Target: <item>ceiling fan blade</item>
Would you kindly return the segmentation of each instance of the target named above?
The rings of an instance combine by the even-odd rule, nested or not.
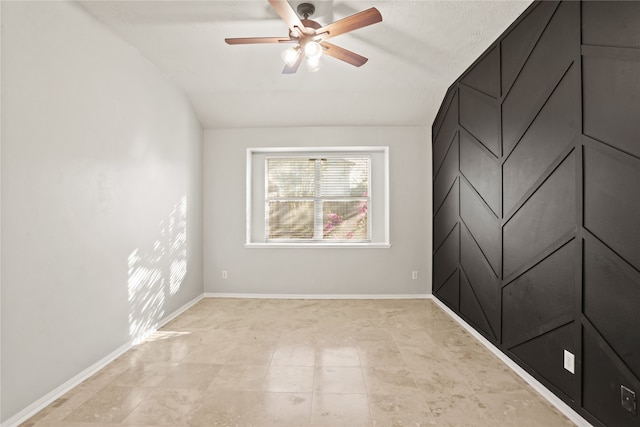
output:
[[[382,17],[379,11],[374,7],[354,14],[321,28],[317,29],[316,33],[324,40],[364,27],[377,23],[382,21]]]
[[[269,0],[269,2],[274,9],[287,25],[292,32],[295,32],[295,28],[299,28],[300,30],[304,29],[304,26],[296,13],[286,0]]]
[[[323,52],[328,55],[348,63],[357,67],[360,67],[368,61],[368,58],[364,57],[353,52],[335,45],[331,44],[327,42],[321,42],[321,46],[324,48]]]
[[[292,74],[296,73],[302,62],[305,57],[305,55],[301,53],[298,56],[298,58],[295,63],[291,66],[287,65],[283,68],[282,74]]]
[[[295,41],[289,38],[277,37],[254,37],[250,38],[225,38],[225,42],[230,45],[245,44],[251,44],[274,43],[282,43],[293,42]]]

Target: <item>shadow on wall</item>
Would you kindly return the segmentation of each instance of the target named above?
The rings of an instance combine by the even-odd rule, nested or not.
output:
[[[158,322],[166,315],[165,304],[168,296],[177,294],[187,273],[187,251],[186,247],[187,225],[187,199],[184,195],[173,208],[167,219],[161,221],[159,225],[159,232],[160,238],[153,243],[152,247],[146,250],[139,248],[135,249],[128,257],[128,299],[130,308],[129,313],[129,334],[134,344],[138,343],[157,327]]]

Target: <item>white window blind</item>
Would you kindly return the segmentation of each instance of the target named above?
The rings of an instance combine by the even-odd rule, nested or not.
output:
[[[370,186],[371,158],[366,156],[358,157],[328,157],[288,156],[286,157],[267,157],[265,161],[265,221],[266,241],[328,241],[369,242],[371,238],[369,211],[371,190]]]

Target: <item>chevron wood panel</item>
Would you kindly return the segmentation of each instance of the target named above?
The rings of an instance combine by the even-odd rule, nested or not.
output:
[[[584,96],[584,134],[640,158],[640,144],[637,139],[640,134],[640,87],[640,49],[624,49],[617,51],[604,48],[585,49],[583,60]],[[640,38],[640,29],[637,36]]]
[[[575,269],[572,261],[575,255],[576,243],[574,239],[550,255],[526,272],[502,288],[502,294],[503,344],[510,349],[525,342],[573,320],[574,314],[575,293],[574,291]]]
[[[461,81],[465,85],[470,87],[494,99],[498,98],[500,94],[500,76],[499,72],[500,62],[499,48],[494,47],[488,54],[471,69]]]
[[[460,312],[465,318],[476,319],[474,323],[479,326],[484,323],[477,320],[476,314],[476,305],[487,321],[488,328],[481,328],[481,330],[490,341],[496,342],[499,336],[500,320],[500,313],[499,309],[500,301],[499,295],[500,291],[500,282],[479,246],[466,226],[462,225],[460,239],[460,265],[468,281],[468,288],[473,292],[467,292],[468,298],[473,298],[476,302],[464,304],[470,311],[463,310],[462,299],[463,292],[461,288],[461,307]]]
[[[518,25],[513,28],[504,35],[499,41],[501,53],[501,80],[502,94],[507,94],[514,83],[523,65],[527,60],[560,3],[557,1],[545,1],[535,6]]]
[[[640,270],[640,196],[640,190],[638,186],[640,182],[640,160],[611,149],[603,145],[596,145],[599,149],[584,148],[584,226],[635,268]]]
[[[501,232],[499,220],[494,215],[490,208],[485,204],[474,189],[464,180],[462,180],[460,194],[460,217],[478,245],[483,256],[490,265],[496,277],[500,277],[502,259],[501,252]]]
[[[576,57],[580,34],[579,29],[579,15],[580,3],[572,1],[563,1],[558,7],[536,43],[527,60],[521,68],[515,81],[502,103],[502,125],[504,151],[509,152],[517,143],[528,128],[533,118],[540,110],[544,103]]]
[[[540,261],[545,256],[548,249],[561,243],[568,238],[572,237],[576,227],[575,213],[576,209],[575,178],[575,157],[572,153],[557,167],[513,216],[505,224],[503,228],[504,256],[504,275],[509,276]]]
[[[612,1],[536,1],[450,88],[434,124],[434,244],[434,294],[595,426],[640,427],[640,415],[622,407],[621,385],[636,392],[640,408],[640,159],[640,2]],[[563,351],[570,351],[577,358],[575,375],[562,368]]]
[[[458,181],[456,180],[447,194],[444,201],[440,207],[436,212],[433,219],[433,246],[436,251],[458,223],[459,201]]]
[[[562,78],[522,138],[504,164],[504,210],[508,217],[513,211],[515,206],[532,190],[537,187],[536,183],[562,154],[580,133],[580,103],[579,97],[574,96],[576,88],[579,84],[579,66],[575,63]]]
[[[449,151],[452,144],[457,133],[458,125],[458,98],[456,92],[451,98],[451,100],[444,109],[442,123],[437,130],[434,129],[432,133],[434,139],[432,148],[433,154],[433,170],[434,176],[439,173],[445,156]]]
[[[476,326],[476,329],[482,332],[490,340],[495,342],[496,336],[488,318],[488,314],[480,303],[473,285],[472,286],[463,269],[461,277],[459,295],[460,305],[460,311],[469,322]]]
[[[466,132],[462,131],[460,134],[460,172],[471,185],[477,189],[477,193],[482,196],[483,200],[489,207],[496,218],[500,216],[501,208],[501,199],[502,195],[501,191],[501,172],[500,163],[494,155]]]
[[[638,323],[638,312],[640,305],[640,272],[626,263],[598,239],[586,236],[584,250],[585,254],[584,289],[584,313],[587,318],[612,349],[616,352],[620,359],[636,377],[640,379],[640,358],[636,356],[640,353],[640,330],[635,327],[628,327]],[[615,316],[610,315],[615,312]]]
[[[452,231],[447,236],[444,241],[434,252],[433,261],[438,267],[434,268],[433,279],[433,288],[436,292],[459,267],[459,243],[460,239],[459,234],[459,225],[456,225]]]
[[[496,157],[500,156],[499,122],[498,117],[499,106],[497,101],[493,98],[479,91],[466,86],[461,86],[459,91],[460,95],[460,126],[467,131]]]
[[[457,131],[454,135],[448,150],[444,155],[445,156],[439,169],[433,180],[433,192],[434,212],[437,212],[448,195],[454,183],[458,177],[459,161],[458,134]]]

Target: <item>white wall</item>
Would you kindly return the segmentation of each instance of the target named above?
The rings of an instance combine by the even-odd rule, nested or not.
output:
[[[431,170],[429,129],[420,127],[411,128],[381,127],[338,128],[325,127],[321,128],[279,128],[206,130],[204,141],[204,272],[205,293],[308,294],[423,294],[431,292]],[[247,148],[278,146],[305,146],[359,145],[390,146],[390,249],[329,249],[325,248],[285,249],[265,249],[245,248],[245,165]],[[419,271],[419,280],[412,280],[410,273],[415,270]],[[228,279],[222,279],[221,270],[228,270]]]
[[[133,48],[122,42],[75,4],[59,2],[2,2],[2,230],[1,327],[2,421],[7,419],[141,333],[152,324],[202,293],[201,128],[184,96]],[[142,306],[151,300],[151,308],[145,311]]]

